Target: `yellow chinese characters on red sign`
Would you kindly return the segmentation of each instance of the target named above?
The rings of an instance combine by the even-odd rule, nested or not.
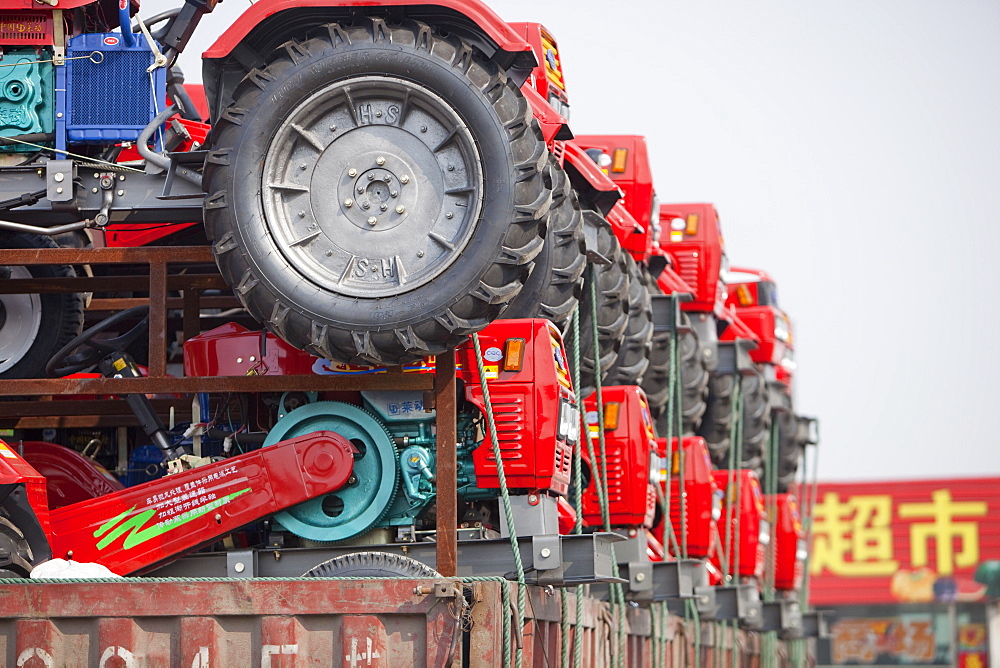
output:
[[[947,600],[976,600],[982,595],[982,588],[973,578],[975,569],[983,560],[1000,558],[1000,479],[975,479],[963,481],[917,481],[909,483],[872,483],[841,485],[820,485],[812,515],[812,550],[810,556],[810,572],[813,579],[813,604]]]

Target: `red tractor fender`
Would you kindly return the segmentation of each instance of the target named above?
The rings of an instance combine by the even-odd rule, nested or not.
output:
[[[403,7],[412,6],[444,8],[464,17],[480,28],[497,46],[499,50],[510,53],[533,52],[528,42],[486,5],[478,0],[444,0],[415,2],[411,0],[380,0],[376,3],[370,0],[260,0],[249,7],[203,54],[204,59],[226,58],[251,31],[268,18],[287,10],[300,9],[340,7]]]
[[[727,325],[727,326],[719,340],[727,341],[739,339],[747,339],[755,342],[759,344],[761,339],[756,332],[740,319],[734,307],[730,306],[725,308],[721,318]]]
[[[572,134],[569,128],[567,119],[552,108],[544,98],[531,86],[526,83],[521,88],[522,93],[532,109],[533,114],[541,129],[545,143],[551,148],[553,141],[572,138]]]
[[[607,215],[622,197],[621,191],[618,187],[581,148],[572,141],[566,141],[564,155],[564,165],[572,184],[579,194],[581,202],[595,208],[603,215]]]

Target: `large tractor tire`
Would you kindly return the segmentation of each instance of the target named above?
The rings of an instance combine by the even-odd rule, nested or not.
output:
[[[598,354],[595,361],[594,330],[595,311],[590,295],[590,287],[585,283],[580,308],[580,348],[581,374],[580,389],[582,396],[586,397],[594,391],[596,381],[595,374],[600,372],[602,381],[617,357],[628,322],[629,298],[629,277],[626,253],[622,250],[610,224],[604,217],[592,210],[584,211],[584,225],[592,226],[597,242],[597,252],[610,261],[610,265],[595,265],[596,318],[598,341]]]
[[[522,290],[511,302],[503,314],[503,318],[523,318],[538,317],[550,319],[561,331],[569,320],[578,302],[583,286],[583,276],[586,265],[586,249],[583,234],[583,217],[577,197],[566,173],[551,156],[548,171],[552,185],[552,205],[550,211],[544,247],[535,259],[534,266]]]
[[[53,354],[83,330],[84,295],[76,293],[36,293],[32,294],[0,294],[0,379],[35,378],[45,377],[44,368]],[[77,276],[72,266],[58,265],[9,266],[10,277],[17,279],[72,278]],[[0,247],[7,249],[42,249],[59,247],[50,239],[39,235],[3,233],[0,237]]]
[[[531,263],[541,249],[552,194],[545,175],[548,153],[527,101],[501,69],[459,38],[410,20],[395,25],[373,17],[351,26],[327,25],[313,38],[285,43],[265,69],[251,71],[235,89],[232,102],[213,126],[213,146],[206,160],[204,218],[219,268],[249,312],[287,342],[318,355],[345,362],[395,364],[447,350],[494,320],[527,280]]]
[[[738,377],[732,374],[713,373],[710,377],[707,406],[698,434],[705,439],[714,465],[718,468],[728,468],[731,445],[731,431],[733,418],[732,403]],[[761,376],[754,374],[743,379],[743,443],[740,467],[752,469],[760,475],[763,483],[763,468],[770,431],[770,411],[765,384]]]
[[[617,356],[605,378],[608,385],[640,385],[649,366],[653,331],[652,308],[648,274],[644,267],[640,267],[628,253],[624,253],[629,279],[629,306],[628,321]]]
[[[681,384],[681,431],[684,436],[694,435],[706,416],[710,374],[706,368],[702,347],[686,313],[681,312],[680,326],[682,331],[678,336],[677,345],[679,349],[679,369]],[[650,356],[650,364],[642,385],[650,401],[651,413],[656,423],[658,433],[662,436],[677,432],[669,426],[666,410],[669,397],[670,347],[671,332],[662,332],[654,335]]]
[[[792,409],[792,398],[784,392],[777,393],[779,405],[773,412],[773,419],[777,421],[778,429],[778,492],[786,492],[793,485],[809,436],[809,426],[808,421],[796,415]]]

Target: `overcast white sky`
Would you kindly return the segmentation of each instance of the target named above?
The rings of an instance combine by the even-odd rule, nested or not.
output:
[[[782,304],[794,320],[799,366],[796,401],[801,412],[822,418],[821,478],[831,480],[998,474],[1000,467],[997,427],[1000,369],[997,310],[989,296],[998,285],[994,260],[1000,229],[1000,2],[869,0],[758,2],[545,0],[497,0],[490,5],[507,21],[542,21],[559,42],[572,106],[572,126],[577,133],[643,133],[649,140],[660,201],[712,201],[719,207],[731,263],[767,269],[778,281]],[[181,62],[190,81],[200,80],[197,56],[249,3],[227,0],[203,24]],[[179,2],[143,2],[143,16],[150,16]]]

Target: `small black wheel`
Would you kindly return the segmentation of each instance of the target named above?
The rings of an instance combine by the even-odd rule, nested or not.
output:
[[[538,317],[550,319],[561,331],[569,320],[581,294],[586,263],[586,248],[583,236],[583,217],[575,190],[571,186],[568,176],[554,157],[550,157],[549,172],[552,181],[553,197],[544,245],[522,290],[510,303],[502,316],[507,319]]]
[[[354,25],[327,24],[311,39],[286,42],[264,70],[252,70],[233,92],[233,104],[221,113],[214,126],[214,148],[206,158],[204,219],[219,268],[249,312],[290,344],[320,356],[353,363],[395,364],[449,349],[491,322],[520,290],[541,247],[552,195],[544,174],[548,152],[530,108],[519,89],[496,64],[456,36],[439,34],[422,23],[367,18]]]
[[[46,373],[52,377],[59,377],[83,371],[95,365],[106,356],[114,352],[122,352],[148,330],[148,306],[138,306],[117,313],[78,335],[54,354],[45,367]]]
[[[302,577],[333,577],[356,578],[387,577],[436,578],[442,577],[439,573],[424,564],[409,557],[383,552],[370,551],[349,554],[334,558],[319,564],[304,573]]]
[[[0,294],[0,379],[37,378],[43,375],[46,364],[56,350],[80,333],[83,325],[84,295],[77,293]],[[76,273],[70,265],[32,265],[28,266],[9,266],[4,273],[15,279],[68,278],[76,277]],[[50,239],[39,235],[1,233],[0,247],[7,249],[42,249],[59,247]]]
[[[590,288],[585,282],[580,307],[580,351],[581,371],[580,392],[585,398],[595,390],[595,373],[601,373],[602,380],[616,359],[628,321],[629,297],[629,278],[626,254],[622,249],[609,222],[596,211],[587,209],[584,213],[584,225],[593,227],[596,234],[598,252],[610,261],[611,265],[597,265],[593,266],[596,279],[596,317],[598,340],[598,358],[595,362],[594,338],[593,334],[594,310],[590,296]]]
[[[624,253],[629,277],[629,310],[628,321],[617,356],[605,378],[607,385],[640,385],[649,365],[653,331],[652,310],[648,273],[644,267],[640,267],[628,253]]]
[[[764,464],[767,460],[771,429],[771,411],[766,383],[760,374],[756,373],[743,378],[743,467],[755,470],[764,482]]]

